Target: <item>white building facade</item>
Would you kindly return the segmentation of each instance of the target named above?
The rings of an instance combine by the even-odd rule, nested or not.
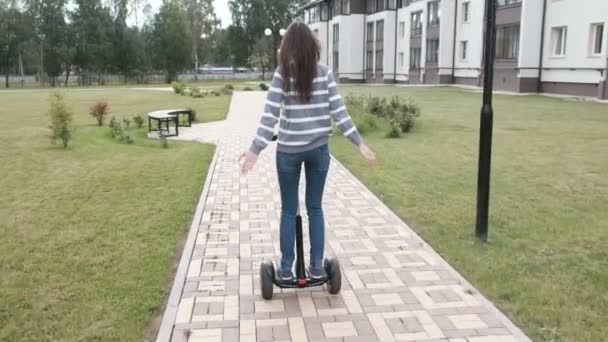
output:
[[[482,85],[484,23],[485,19],[485,0],[316,0],[302,8],[302,15],[320,41],[322,49],[321,62],[331,66],[342,82]],[[540,92],[590,96],[608,100],[608,31],[608,0],[497,0],[497,43],[494,81],[495,89],[526,93]]]

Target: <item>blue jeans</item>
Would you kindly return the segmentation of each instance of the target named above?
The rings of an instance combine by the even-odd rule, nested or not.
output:
[[[327,144],[312,150],[295,154],[276,152],[276,162],[282,202],[280,229],[280,243],[282,256],[281,263],[281,271],[286,273],[291,271],[295,257],[294,253],[295,239],[296,217],[298,210],[298,190],[302,165],[304,163],[306,179],[306,207],[309,220],[309,234],[311,246],[310,253],[310,268],[314,270],[322,269],[324,251],[325,229],[322,205],[322,199],[330,161],[329,150]]]

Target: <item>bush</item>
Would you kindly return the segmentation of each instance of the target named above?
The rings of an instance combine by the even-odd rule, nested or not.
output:
[[[243,89],[243,91],[253,91],[253,88],[249,87],[250,86],[245,86]]]
[[[120,139],[123,135],[123,131],[122,124],[119,122],[113,117],[112,118],[110,122],[110,126],[111,134],[112,138],[116,138]]]
[[[125,117],[122,121],[123,121],[123,124],[125,128],[125,130],[128,130],[130,127],[131,121],[130,119]]]
[[[137,127],[138,128],[142,128],[144,123],[144,120],[142,116],[143,115],[137,114],[133,116],[133,121]]]
[[[379,117],[386,118],[388,113],[387,112],[386,108],[387,104],[386,99],[378,97],[369,97],[366,102],[366,107],[365,107],[371,114]]]
[[[103,122],[106,115],[107,116],[109,112],[109,106],[107,100],[98,100],[90,109],[90,115],[96,119],[98,124],[98,126],[103,126]]]
[[[228,84],[224,86],[224,89],[230,90],[234,90],[235,89],[233,85],[232,84]]]
[[[221,96],[221,92],[217,90],[213,90],[212,89],[211,94],[217,96]]]
[[[176,94],[182,94],[186,88],[186,86],[184,83],[176,81],[175,81],[171,83],[171,85],[173,89]]]
[[[221,92],[226,95],[231,95],[233,94],[233,90],[227,88],[223,88],[222,87]]]
[[[49,127],[51,131],[51,137],[53,144],[59,140],[60,140],[64,148],[67,148],[69,142],[72,138],[74,130],[72,124],[73,118],[73,114],[69,109],[65,103],[63,97],[60,93],[55,93],[51,96],[49,114],[51,120],[51,124]]]
[[[259,87],[262,91],[268,91],[269,89],[268,85],[265,84],[265,83],[261,83],[260,82]]]
[[[130,135],[126,134],[128,135],[123,135],[120,140],[125,143],[128,144],[133,144],[135,142],[133,138]]]
[[[161,135],[159,141],[160,139],[161,147],[164,148],[168,148],[169,146],[168,141],[166,137]]]
[[[192,122],[196,122],[197,117],[197,113],[196,110],[195,110],[191,108],[187,108],[189,111],[190,109],[191,114],[190,115]]]
[[[202,98],[206,96],[208,92],[204,91],[198,87],[192,87],[190,90],[190,96],[194,98]]]

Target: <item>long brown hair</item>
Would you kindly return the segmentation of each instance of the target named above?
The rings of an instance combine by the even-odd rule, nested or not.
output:
[[[288,92],[294,87],[299,98],[304,102],[309,102],[312,96],[313,81],[317,74],[317,64],[320,58],[320,45],[310,29],[306,24],[300,21],[294,21],[288,28],[281,45],[280,51],[281,73],[284,80],[285,88],[284,90]],[[292,77],[294,79],[293,86],[291,81]]]

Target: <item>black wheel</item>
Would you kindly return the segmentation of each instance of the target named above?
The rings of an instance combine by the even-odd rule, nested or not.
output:
[[[260,266],[260,285],[262,297],[266,300],[271,300],[273,295],[273,291],[275,272],[273,263],[269,261],[264,261]]]
[[[324,267],[328,277],[327,286],[328,284],[328,292],[331,294],[339,294],[341,287],[341,271],[338,259],[334,258],[327,258],[324,263]]]

